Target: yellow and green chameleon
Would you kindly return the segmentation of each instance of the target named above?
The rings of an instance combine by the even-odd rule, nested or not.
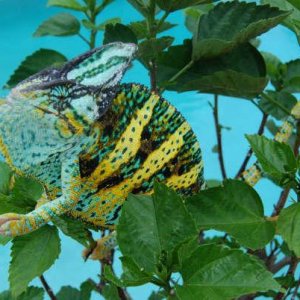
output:
[[[151,194],[155,180],[162,182],[182,194],[191,194],[205,187],[203,176],[203,163],[199,144],[191,128],[184,118],[172,105],[155,93],[138,84],[120,84],[120,80],[135,56],[137,49],[135,44],[112,43],[86,53],[72,60],[60,68],[48,69],[30,77],[15,87],[0,106],[0,150],[6,161],[17,174],[34,177],[43,184],[45,193],[36,209],[25,215],[11,213],[0,215],[0,234],[6,236],[16,236],[26,234],[37,229],[58,216],[65,214],[91,224],[96,227],[113,229],[118,219],[122,205],[129,193]],[[261,173],[257,164],[243,174],[244,181],[254,185]],[[292,126],[292,120],[287,120],[277,136],[278,140],[284,140],[289,136]],[[292,113],[299,119],[299,104]]]

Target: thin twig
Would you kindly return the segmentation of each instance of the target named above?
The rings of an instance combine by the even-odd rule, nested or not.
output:
[[[78,33],[78,35],[89,47],[90,45],[90,43],[82,34]]]
[[[221,172],[223,179],[223,180],[227,178],[225,167],[223,154],[222,139],[222,130],[219,121],[218,102],[218,95],[214,95],[214,102],[213,113],[215,126],[217,139],[218,155]]]
[[[155,92],[157,91],[157,64],[155,59],[152,59],[150,62],[150,69],[149,73],[150,73],[151,90]]]
[[[245,170],[250,159],[253,153],[253,152],[252,148],[250,148],[247,153],[245,158],[240,168],[235,177],[235,178],[239,178]],[[267,122],[268,115],[264,113],[263,114],[263,115],[258,132],[257,133],[258,135],[262,135],[264,132],[265,126]]]
[[[54,293],[53,292],[52,288],[50,287],[44,276],[45,275],[41,275],[39,278],[44,288],[51,300],[57,300],[57,299]]]
[[[285,257],[277,263],[271,266],[270,266],[269,270],[274,274],[275,274],[279,271],[284,267],[290,264],[292,259],[291,257]]]

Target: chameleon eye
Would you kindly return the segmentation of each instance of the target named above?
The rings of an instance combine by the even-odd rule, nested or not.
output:
[[[72,89],[71,85],[70,87],[66,85],[60,85],[52,88],[50,94],[50,104],[52,104],[54,109],[58,111],[59,112],[65,110],[70,105],[71,99],[70,94]]]

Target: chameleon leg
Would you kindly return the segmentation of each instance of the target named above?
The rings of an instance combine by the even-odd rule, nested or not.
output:
[[[97,239],[97,244],[95,248],[91,249],[85,249],[82,254],[83,258],[85,259],[89,258],[93,260],[102,260],[106,259],[110,256],[111,250],[112,250],[116,247],[117,243],[116,237],[116,233],[114,230],[113,232],[106,236],[98,240]]]
[[[78,202],[80,193],[80,181],[78,177],[79,175],[78,164],[71,162],[63,164],[62,179],[62,195],[54,200],[46,203],[40,206],[31,212],[25,215],[13,213],[9,213],[0,215],[0,235],[9,236],[17,236],[29,233],[41,227],[55,217],[63,214],[70,210]]]

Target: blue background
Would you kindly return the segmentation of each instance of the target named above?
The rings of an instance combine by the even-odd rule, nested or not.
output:
[[[46,0],[0,0],[0,87],[2,87],[24,58],[40,48],[50,48],[61,52],[70,59],[87,50],[87,46],[77,37],[58,38],[54,37],[33,38],[32,34],[43,21],[63,9],[51,8],[46,8]],[[225,164],[229,177],[234,177],[242,162],[249,147],[243,135],[257,132],[261,116],[260,111],[252,104],[245,100],[220,96],[220,123],[233,129],[223,131]],[[167,91],[164,96],[179,109],[189,122],[197,135],[202,148],[205,167],[205,179],[221,179],[217,156],[211,150],[216,143],[215,132],[211,109],[207,102],[212,101],[213,96],[208,94],[186,93],[179,94]],[[56,293],[61,286],[68,285],[79,287],[80,283],[89,278],[97,279],[100,268],[99,263],[90,261],[84,263],[81,257],[82,246],[67,237],[62,237],[62,251],[59,259],[51,269],[44,274]],[[293,33],[281,26],[279,26],[261,36],[261,42],[260,49],[271,52],[277,56],[284,62],[298,58],[300,49]],[[100,15],[99,22],[114,17],[121,17],[123,24],[142,19],[140,15],[124,0],[116,0]],[[280,189],[266,180],[262,180],[256,187],[264,202],[266,215],[270,213],[279,195]],[[180,24],[166,33],[176,37],[174,44],[181,43],[183,39],[190,37],[190,33],[184,28],[184,12],[177,12],[168,17],[169,22]],[[10,245],[0,248],[0,292],[8,288],[8,272]],[[133,68],[129,70],[124,79],[125,82],[137,82],[149,85],[148,72],[136,61]],[[149,285],[128,290],[134,299],[146,299],[153,287]],[[117,258],[116,263],[116,269],[120,272],[120,265]],[[0,96],[6,95],[8,91],[0,90]],[[98,46],[102,41],[102,34],[99,35]],[[100,299],[98,295],[94,294],[92,299]],[[34,280],[33,284],[39,285],[39,281]]]

